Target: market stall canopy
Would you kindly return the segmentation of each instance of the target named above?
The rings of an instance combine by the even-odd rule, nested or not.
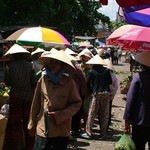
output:
[[[83,36],[75,36],[75,39],[88,40],[93,40],[97,38],[95,37]]]
[[[79,47],[84,47],[93,46],[90,42],[86,41],[82,42],[80,42]]]

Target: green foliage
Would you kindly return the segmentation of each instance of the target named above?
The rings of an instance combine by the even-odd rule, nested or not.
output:
[[[124,21],[119,21],[121,22],[111,22],[111,27],[114,29],[116,29],[122,26],[128,24]]]
[[[119,74],[123,75],[127,75],[131,73],[127,71],[115,71],[114,70],[115,74],[121,75]]]
[[[95,34],[95,25],[97,25],[100,19],[104,24],[110,24],[110,19],[106,16],[101,14],[97,11],[101,6],[102,5],[98,2],[100,1],[92,0],[68,0],[70,1],[62,0],[41,0],[43,1],[35,0],[4,0],[0,0],[0,26],[37,26],[41,25],[42,26],[46,26],[55,27],[64,34],[73,36],[74,35],[85,35],[85,33],[90,36]]]

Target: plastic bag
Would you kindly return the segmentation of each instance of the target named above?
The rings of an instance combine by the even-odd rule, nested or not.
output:
[[[119,141],[115,144],[115,150],[136,150],[136,148],[134,142],[130,136],[131,135],[125,134],[123,134]]]

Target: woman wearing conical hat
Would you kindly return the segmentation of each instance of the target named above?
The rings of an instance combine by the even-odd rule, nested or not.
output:
[[[115,69],[110,59],[106,58],[108,59],[103,59],[105,62],[107,64],[103,67],[106,67],[110,72],[110,73],[112,80],[112,84],[109,85],[111,93],[110,91],[111,98],[110,101],[109,118],[109,124],[108,124],[109,126],[111,122],[111,118],[112,104],[113,100],[117,91],[119,86],[117,77],[115,73],[114,74]]]
[[[90,107],[87,121],[86,126],[86,133],[82,134],[81,136],[84,138],[88,138],[88,139],[92,137],[92,129],[94,122],[94,120],[98,113],[99,118],[100,132],[100,136],[101,138],[105,136],[108,129],[109,119],[109,113],[110,95],[110,88],[109,86],[112,82],[111,76],[109,70],[104,67],[106,64],[102,58],[97,54],[86,63],[92,65],[92,67],[89,72],[87,78],[87,84],[88,88],[92,95],[92,98]]]
[[[84,72],[85,74],[86,76],[90,68],[90,65],[85,63],[93,57],[93,55],[88,48],[85,48],[85,49],[78,54],[78,55],[81,59],[81,63],[80,66]]]
[[[11,87],[10,92],[10,107],[8,121],[5,138],[4,149],[11,150],[13,149],[18,150],[24,149],[27,150],[32,150],[33,148],[34,141],[34,137],[31,137],[28,132],[27,127],[29,116],[30,109],[32,101],[36,83],[35,76],[35,72],[32,63],[28,61],[28,57],[30,56],[30,52],[25,49],[17,44],[15,44],[5,53],[4,57],[8,57],[7,56],[11,58],[11,62],[6,69],[5,76],[5,84]]]
[[[39,61],[38,59],[39,59],[41,55],[45,50],[40,48],[37,48],[36,50],[31,53],[31,55],[33,66],[37,77],[37,81],[41,76],[42,73],[41,68],[42,70],[42,65]]]
[[[35,142],[33,150],[41,150],[45,149],[54,150],[67,150],[68,139],[70,135],[71,125],[71,120],[73,115],[80,109],[81,105],[81,100],[80,96],[79,91],[75,82],[67,73],[68,73],[75,69],[71,61],[63,50],[54,53],[48,52],[50,53],[43,53],[39,60],[43,65],[45,69],[45,73],[43,75],[39,80],[36,87],[30,113],[30,117],[28,125],[29,133],[36,136]]]

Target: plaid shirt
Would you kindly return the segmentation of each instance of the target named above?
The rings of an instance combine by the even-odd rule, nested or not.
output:
[[[33,96],[35,87],[34,89],[35,82],[34,84],[35,78],[35,73],[33,68],[32,63],[25,61],[15,61],[11,63],[10,63],[8,67],[6,68],[5,77],[5,83],[10,86],[11,86],[10,96],[12,95],[19,98],[27,100],[32,101]]]

